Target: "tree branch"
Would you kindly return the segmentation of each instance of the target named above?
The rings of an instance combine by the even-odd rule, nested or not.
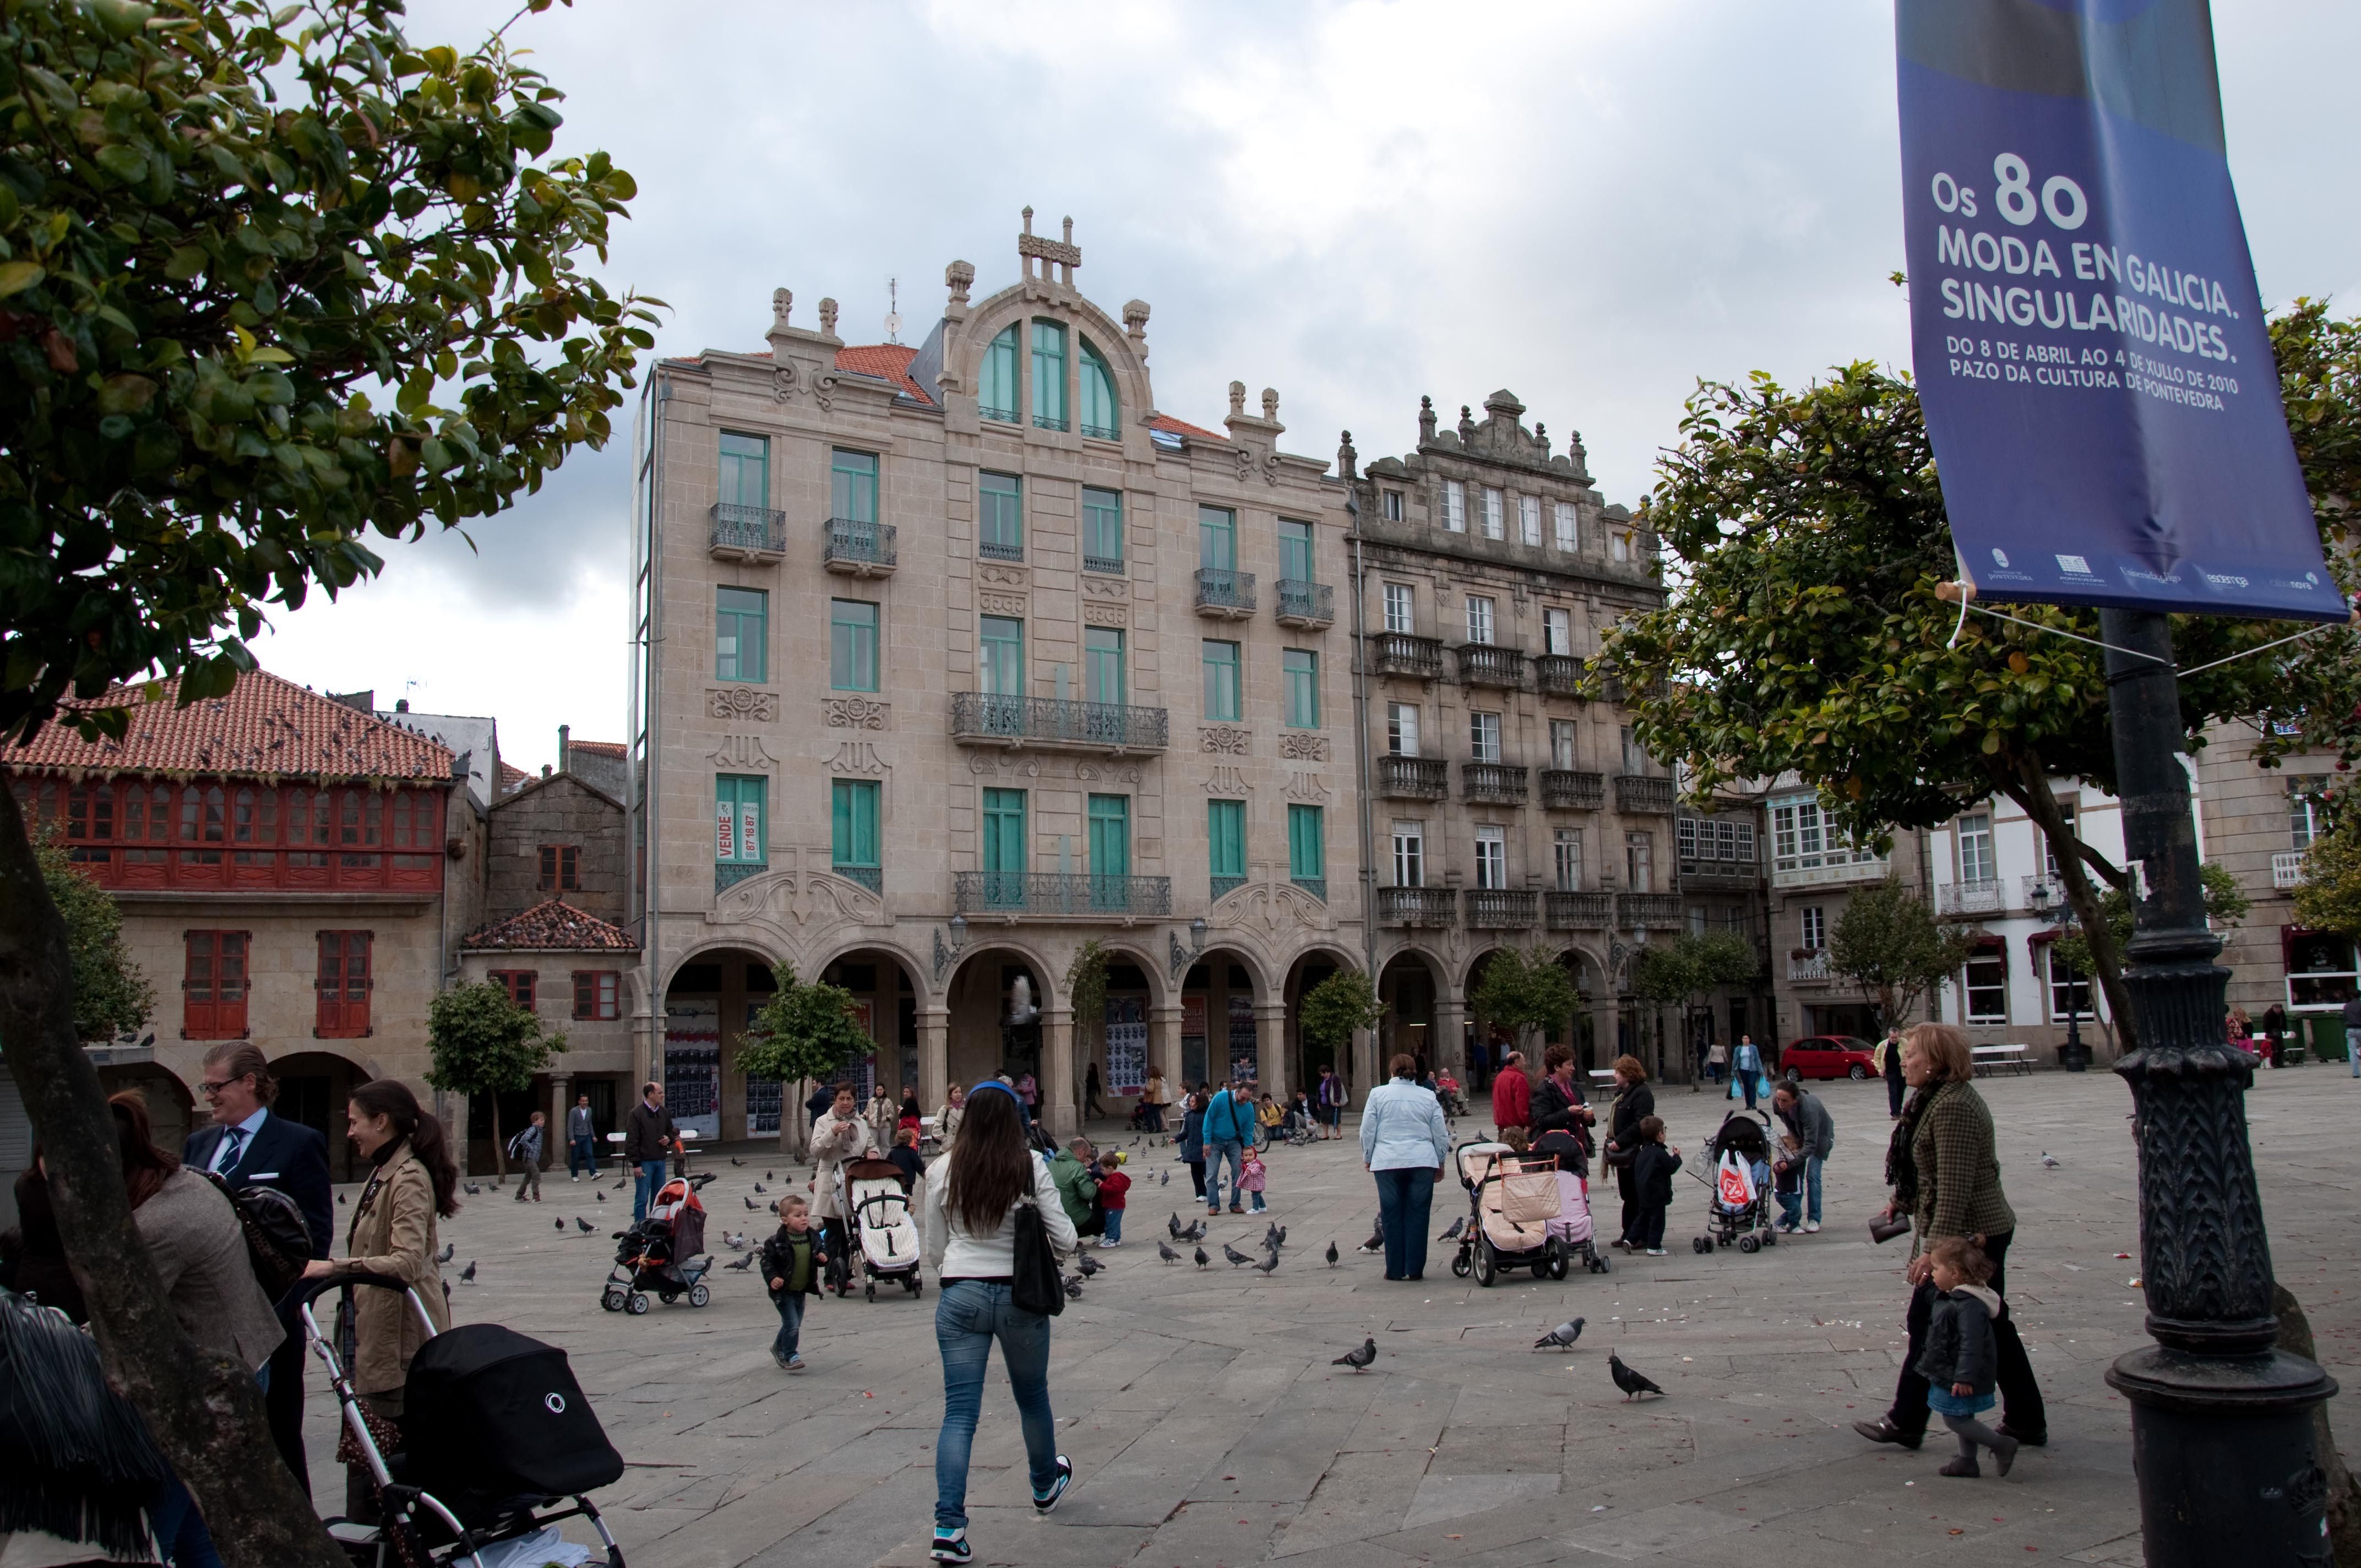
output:
[[[2085,872],[2084,847],[2067,826],[2048,784],[2048,770],[2032,748],[2011,748],[2005,756],[2013,773],[1996,773],[2002,791],[2019,805],[2039,827],[2058,862],[2060,881],[2090,947],[2093,969],[2125,1052],[2136,1048],[2130,998],[2122,980],[2121,960],[2099,896]],[[2105,868],[2103,857],[2094,862]]]

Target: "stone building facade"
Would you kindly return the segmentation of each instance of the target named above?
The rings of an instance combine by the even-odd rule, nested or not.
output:
[[[1683,801],[1675,824],[1675,855],[1687,931],[1728,933],[1746,938],[1756,955],[1758,970],[1750,983],[1722,985],[1700,1000],[1693,1014],[1684,1020],[1683,1038],[1692,1051],[1717,1041],[1731,1047],[1750,1033],[1759,1044],[1770,1044],[1776,1030],[1772,957],[1768,874],[1762,802],[1744,792],[1730,791],[1716,796],[1709,809],[1700,810]]]
[[[1284,450],[1278,394],[1233,384],[1220,433],[1160,413],[1149,377],[1147,302],[1108,312],[1075,289],[1078,247],[1033,234],[1028,212],[1013,282],[977,301],[972,265],[950,264],[943,312],[919,344],[847,345],[833,300],[798,325],[788,290],[775,292],[766,346],[665,361],[653,374],[637,421],[632,636],[644,655],[632,686],[631,839],[648,847],[626,904],[643,949],[640,1058],[673,1084],[671,1106],[709,1135],[761,1135],[780,1124],[780,1086],[744,1080],[731,1058],[780,962],[854,991],[879,1049],[849,1074],[939,1103],[950,1080],[1033,1071],[1049,1125],[1072,1126],[1091,1066],[1115,1105],[1150,1062],[1190,1080],[1247,1066],[1277,1091],[1309,1068],[1288,1024],[1292,1000],[1363,948],[1352,839],[1350,634],[1337,626],[1347,492],[1322,460]],[[1066,997],[1069,966],[1092,938],[1111,955],[1106,1015],[1078,1021]]]
[[[1758,839],[1768,875],[1768,930],[1773,988],[1773,1039],[1781,1045],[1801,1036],[1833,1035],[1872,1037],[1878,1033],[1871,1003],[1830,968],[1828,939],[1857,890],[1894,877],[1926,896],[1927,885],[1920,834],[1897,828],[1887,854],[1837,834],[1816,790],[1790,773],[1774,780],[1763,796],[1762,831]]]
[[[2292,895],[2312,838],[2327,827],[2321,801],[2336,775],[2336,758],[2326,753],[2298,753],[2273,769],[2263,769],[2250,756],[2255,735],[2242,723],[2216,723],[2197,758],[2201,810],[2201,838],[2204,857],[2230,870],[2252,905],[2243,923],[2227,935],[2220,961],[2232,969],[2229,1004],[2246,1009],[2258,1032],[2267,1010],[2277,1004],[2288,1013],[2292,1029],[2336,1026],[2342,1004],[2361,987],[2361,967],[2354,941],[2336,934],[2305,929],[2294,918]]]

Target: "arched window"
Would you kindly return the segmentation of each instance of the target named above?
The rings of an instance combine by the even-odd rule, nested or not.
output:
[[[1038,428],[1062,432],[1069,428],[1066,375],[1066,330],[1055,322],[1037,320],[1032,323],[1033,405],[1035,425]]]
[[[1011,323],[988,345],[983,355],[978,391],[980,414],[983,419],[1012,423],[1019,422],[1017,325]]]
[[[1082,435],[1110,441],[1120,439],[1118,400],[1112,368],[1098,349],[1085,337],[1082,339],[1081,421]]]

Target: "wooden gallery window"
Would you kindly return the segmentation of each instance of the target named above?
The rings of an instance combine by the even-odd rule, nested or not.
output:
[[[620,1017],[620,971],[614,970],[573,971],[574,996],[573,1017],[577,1020],[613,1020]]]
[[[512,1005],[529,1011],[535,1009],[537,970],[493,970],[489,973],[489,981],[504,989]]]
[[[244,931],[191,930],[184,933],[183,1039],[204,1041],[236,1039],[247,1036],[248,957],[249,934]]]
[[[544,845],[539,848],[539,887],[541,891],[578,891],[578,847],[571,845]]]
[[[318,933],[318,967],[315,981],[316,1004],[315,1037],[323,1038],[357,1038],[371,1035],[370,1006],[373,932],[325,929]]]

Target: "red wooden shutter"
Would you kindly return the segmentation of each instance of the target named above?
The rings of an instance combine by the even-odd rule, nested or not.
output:
[[[247,932],[192,930],[184,933],[185,950],[183,1038],[203,1040],[240,1038],[247,1036],[247,959],[250,937]]]
[[[371,950],[372,933],[365,931],[324,931],[319,934],[319,970],[316,981],[317,1010],[315,1034],[321,1037],[362,1037],[370,1032]]]
[[[183,1038],[202,1040],[217,1039],[214,976],[216,932],[193,930],[185,932],[184,1003]]]

